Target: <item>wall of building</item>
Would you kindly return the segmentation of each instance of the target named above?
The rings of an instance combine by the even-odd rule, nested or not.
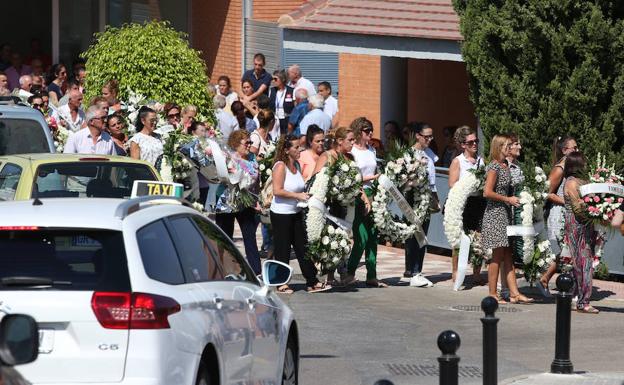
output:
[[[304,3],[304,0],[253,0],[253,19],[262,21],[277,22],[277,21],[281,15],[289,13]]]
[[[202,58],[206,61],[207,71],[212,83],[216,83],[217,78],[222,75],[230,76],[234,90],[240,89],[240,80],[242,72],[241,64],[242,60],[242,0],[221,0],[216,2],[198,1],[192,1],[192,44],[194,48],[202,51]]]
[[[448,141],[443,134],[443,127],[454,126],[468,125],[472,127],[477,127],[477,121],[472,103],[469,99],[468,77],[465,64],[460,62],[408,59],[407,68],[407,121],[423,121],[429,123],[434,129],[434,133],[440,156]]]
[[[339,124],[343,126],[348,126],[352,120],[358,117],[363,116],[367,117],[374,124],[374,137],[380,138],[381,112],[380,83],[381,77],[381,57],[370,55],[346,54],[341,53],[339,56]]]

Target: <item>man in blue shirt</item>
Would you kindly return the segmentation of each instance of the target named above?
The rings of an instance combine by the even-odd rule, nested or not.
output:
[[[252,83],[254,92],[253,94],[249,96],[249,100],[254,100],[261,94],[267,94],[271,84],[272,76],[264,69],[265,63],[265,57],[262,53],[258,53],[254,55],[254,68],[246,71],[243,75],[241,81],[248,80]]]
[[[303,88],[299,88],[295,93],[295,103],[296,105],[291,114],[289,118],[288,129],[288,133],[298,136],[300,135],[300,131],[299,126],[304,117],[308,112],[308,96],[307,91]]]

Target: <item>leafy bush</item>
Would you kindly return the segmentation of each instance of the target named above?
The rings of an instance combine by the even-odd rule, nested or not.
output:
[[[609,280],[610,275],[609,271],[608,266],[604,261],[600,261],[599,265],[595,268],[593,278],[601,280]]]
[[[461,30],[464,39],[462,53],[470,76],[471,96],[486,136],[490,138],[498,132],[516,131],[523,141],[525,155],[541,164],[549,162],[550,145],[555,137],[568,133],[577,138],[582,149],[591,160],[600,151],[621,166],[624,162],[622,147],[624,143],[624,1],[549,0],[453,0],[455,8],[460,16]]]
[[[107,27],[105,31],[95,34],[95,42],[81,56],[87,60],[86,97],[89,99],[100,94],[102,86],[111,79],[118,79],[120,87],[120,99],[126,100],[129,89],[152,100],[163,102],[175,102],[183,106],[190,104],[196,105],[200,114],[204,116],[211,116],[212,104],[206,88],[208,81],[205,64],[196,50],[190,48],[185,34],[172,29],[167,22],[152,21],[144,24],[127,24],[120,28]]]

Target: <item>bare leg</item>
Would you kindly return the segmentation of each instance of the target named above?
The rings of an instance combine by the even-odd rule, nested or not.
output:
[[[544,288],[548,290],[548,284],[553,275],[556,273],[557,269],[557,262],[553,262],[548,268],[546,272],[544,273],[540,279],[541,282],[544,287]],[[557,257],[558,261],[559,257]]]
[[[455,282],[458,268],[458,256],[459,250],[457,249],[453,249],[452,252],[452,280],[453,284]]]
[[[503,257],[504,252],[504,248],[495,248],[492,253],[492,258],[489,265],[488,270],[488,279],[489,295],[498,298],[497,293],[497,284],[499,272],[499,265]]]
[[[533,300],[521,294],[519,291],[516,278],[515,269],[513,262],[513,257],[511,248],[505,248],[503,260],[504,261],[503,274],[506,278],[507,284],[509,288],[510,294],[510,299],[512,303],[516,303],[521,302],[523,303],[532,302]]]

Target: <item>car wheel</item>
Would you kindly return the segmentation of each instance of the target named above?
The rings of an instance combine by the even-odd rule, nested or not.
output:
[[[201,362],[200,362],[196,383],[196,385],[211,385],[211,381],[209,373],[205,363]]]
[[[284,360],[282,381],[282,385],[298,385],[298,368],[297,351],[294,343],[292,339],[289,339],[286,348]]]

